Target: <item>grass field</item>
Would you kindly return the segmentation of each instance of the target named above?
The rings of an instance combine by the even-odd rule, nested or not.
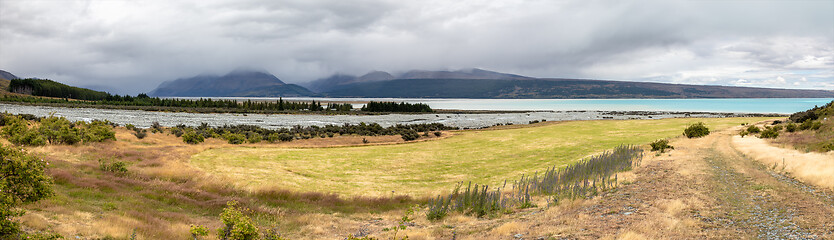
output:
[[[407,144],[330,148],[288,148],[242,147],[211,149],[192,156],[190,164],[210,174],[234,183],[240,187],[251,190],[276,188],[300,191],[332,192],[347,195],[380,196],[406,194],[417,196],[431,195],[451,190],[458,181],[472,181],[478,183],[495,184],[518,178],[523,174],[530,174],[554,165],[560,166],[609,149],[621,144],[646,144],[656,139],[680,136],[685,126],[700,121],[704,122],[713,130],[763,120],[769,118],[713,118],[709,119],[613,120],[565,122],[538,127],[500,130],[461,132],[457,135],[446,139]]]

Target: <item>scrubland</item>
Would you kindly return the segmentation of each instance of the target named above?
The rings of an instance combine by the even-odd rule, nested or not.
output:
[[[415,209],[407,228],[397,234],[412,239],[504,239],[519,236],[526,238],[712,238],[761,236],[759,232],[744,228],[758,223],[727,224],[763,212],[742,207],[751,204],[779,210],[804,208],[795,212],[798,218],[774,217],[796,222],[797,236],[833,237],[825,229],[832,209],[812,196],[790,201],[782,208],[772,207],[796,191],[758,173],[737,188],[725,188],[721,181],[764,170],[753,163],[737,164],[748,157],[733,154],[730,138],[741,124],[759,122],[767,118],[714,118],[710,119],[686,119],[554,122],[496,130],[445,131],[442,136],[407,143],[395,136],[339,136],[332,138],[316,138],[289,142],[234,145],[218,139],[208,139],[203,144],[191,145],[168,133],[152,133],[140,140],[123,127],[116,128],[116,141],[75,145],[50,145],[26,148],[28,152],[50,162],[47,172],[54,181],[55,196],[25,206],[27,214],[19,218],[25,230],[55,232],[68,238],[95,239],[190,239],[189,227],[194,224],[207,226],[212,232],[206,239],[215,239],[214,230],[223,226],[218,217],[229,201],[238,200],[261,230],[274,229],[289,239],[342,239],[350,235],[390,238],[394,233],[383,229],[394,227],[409,208]],[[438,194],[449,193],[461,181],[494,185],[553,167],[559,168],[623,144],[646,146],[650,141],[669,137],[675,149],[663,154],[648,154],[642,166],[619,175],[619,186],[592,197],[561,201],[553,206],[544,198],[533,198],[534,207],[512,210],[496,215],[478,217],[454,212],[442,219],[431,221],[426,218],[427,201]],[[701,139],[679,138],[684,127],[702,121],[716,133]],[[116,162],[124,162],[126,171],[114,171],[104,167]],[[770,195],[764,201],[746,197],[762,193]]]

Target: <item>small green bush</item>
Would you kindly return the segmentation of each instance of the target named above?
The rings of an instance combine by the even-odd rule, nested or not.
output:
[[[164,132],[162,127],[160,123],[158,122],[153,122],[151,128],[151,132],[154,133],[160,133]]]
[[[185,133],[183,129],[178,127],[173,127],[175,128],[171,128],[169,131],[177,137],[180,137]]]
[[[86,142],[102,142],[108,140],[116,140],[114,131],[112,126],[109,125],[105,122],[96,120],[88,124],[84,124],[87,126],[83,132],[82,139]]]
[[[768,127],[763,131],[762,132],[759,137],[762,138],[777,138],[779,134],[778,130],[775,128]]]
[[[795,132],[797,129],[797,125],[793,123],[788,123],[785,128],[786,128],[787,133],[788,132]]]
[[[746,132],[753,134],[762,132],[760,131],[762,130],[758,127],[754,125],[750,125],[746,130],[748,131]]]
[[[293,140],[293,136],[288,133],[272,133],[267,137],[267,141],[272,143],[273,142],[281,141],[282,142],[288,142]]]
[[[124,162],[119,161],[111,162],[101,159],[99,160],[100,166],[100,170],[107,172],[111,172],[119,175],[124,174],[128,172],[128,169],[126,168],[127,164]]]
[[[291,134],[285,133],[281,133],[278,135],[278,139],[283,142],[288,142],[293,140],[294,138]]]
[[[420,137],[418,132],[414,130],[410,129],[406,129],[408,130],[404,130],[400,133],[403,140],[408,141],[410,141],[418,139]]]
[[[204,227],[206,226],[198,225],[191,225],[190,230],[191,236],[192,234],[192,239],[198,239],[198,237],[205,236],[207,236],[209,232],[208,228]]]
[[[147,131],[143,129],[138,129],[134,132],[134,136],[138,137],[136,138],[138,139],[142,139],[146,137],[147,135]]]
[[[47,138],[40,133],[36,131],[30,130],[28,126],[29,125],[28,121],[19,116],[7,116],[4,121],[6,125],[0,132],[2,135],[7,137],[9,141],[15,144],[20,145],[29,145],[36,146],[45,145],[47,142]]]
[[[248,142],[253,143],[257,143],[261,141],[262,141],[262,136],[260,134],[256,133],[250,133],[248,138],[247,139]]]
[[[684,135],[689,138],[694,138],[701,137],[709,135],[710,132],[708,128],[703,122],[699,122],[699,123],[694,124],[687,127],[684,132]]]
[[[217,229],[218,236],[220,239],[241,240],[246,240],[257,239],[258,235],[258,228],[251,219],[243,214],[243,211],[247,211],[248,209],[238,207],[238,201],[229,201],[227,206],[220,215],[220,217],[223,223],[224,227]]]
[[[195,133],[192,129],[192,131],[185,132],[182,136],[183,142],[190,144],[198,144],[204,142],[204,138],[202,135]]]
[[[246,139],[245,135],[241,134],[233,133],[228,133],[224,135],[224,137],[230,145],[231,144],[240,144],[245,143]]]
[[[442,134],[442,132],[435,132],[433,133],[436,137],[440,137]]]
[[[674,147],[668,144],[670,142],[669,141],[665,139],[661,139],[655,141],[650,144],[651,148],[651,151],[660,151],[661,153],[665,152],[666,149],[674,149]]]
[[[18,208],[21,204],[32,203],[48,197],[52,195],[51,184],[51,179],[43,172],[48,163],[43,160],[27,154],[21,149],[11,146],[4,146],[0,143],[0,239],[15,239],[20,236],[21,232],[19,223],[15,221],[15,217],[23,216],[24,211]]]
[[[799,129],[802,130],[817,130],[822,127],[822,123],[818,121],[814,121],[808,120],[799,125]]]
[[[822,145],[821,149],[823,152],[834,151],[834,140],[832,140],[827,143],[823,144],[823,147]]]
[[[126,124],[125,127],[127,130],[136,131],[137,127],[136,129],[135,125],[131,124]]]

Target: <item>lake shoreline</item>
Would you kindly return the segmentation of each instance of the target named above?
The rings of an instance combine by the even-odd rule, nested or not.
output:
[[[372,123],[377,123],[384,127],[402,124],[438,123],[463,129],[473,129],[504,125],[524,124],[547,121],[605,120],[610,119],[626,120],[631,119],[697,118],[756,117],[784,117],[788,115],[780,114],[730,113],[686,112],[652,111],[600,111],[590,110],[568,111],[512,111],[480,112],[440,111],[433,113],[409,114],[397,113],[366,115],[280,114],[228,113],[198,113],[89,108],[74,108],[0,103],[0,111],[16,114],[30,114],[40,117],[52,115],[65,117],[72,121],[108,120],[120,125],[131,124],[141,128],[146,128],[156,123],[166,127],[172,127],[182,124],[188,126],[198,126],[205,123],[211,126],[236,125],[251,125],[271,129],[314,126]]]

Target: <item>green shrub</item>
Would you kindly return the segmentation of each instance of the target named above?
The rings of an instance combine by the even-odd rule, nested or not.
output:
[[[807,121],[805,122],[804,122],[799,126],[800,130],[817,130],[821,128],[822,124],[821,122],[817,121]]]
[[[207,236],[209,232],[207,227],[200,225],[191,225],[190,230],[191,236],[192,234],[192,239],[198,239],[198,237],[203,236]]]
[[[44,168],[49,164],[44,161],[27,154],[20,149],[12,146],[4,146],[0,143],[0,178],[0,238],[4,238],[8,236],[12,239],[20,233],[20,225],[12,219],[15,217],[22,216],[25,212],[17,208],[22,204],[35,202],[52,195],[51,184],[51,180],[44,172]]]
[[[173,127],[175,128],[171,128],[169,131],[177,137],[181,137],[184,133],[184,131],[183,129],[178,127]]]
[[[660,151],[661,153],[665,152],[666,149],[674,149],[674,147],[670,145],[668,145],[669,141],[665,139],[661,139],[655,141],[650,144],[651,148],[651,151]]]
[[[291,141],[295,138],[293,136],[287,133],[281,133],[278,135],[278,139],[283,142],[286,142]]]
[[[410,141],[415,140],[419,138],[419,134],[417,131],[410,129],[406,130],[404,130],[400,133],[403,140],[408,141]]]
[[[135,134],[133,135],[137,137],[137,139],[142,139],[146,137],[147,135],[147,131],[143,129],[142,130],[138,130],[134,133]]]
[[[827,143],[823,144],[823,147],[822,145],[821,149],[823,152],[834,151],[834,140],[832,140]]]
[[[1,134],[7,137],[9,141],[15,144],[20,145],[29,145],[38,146],[47,144],[47,139],[42,135],[39,132],[30,130],[28,126],[28,121],[19,116],[7,116],[5,119],[5,126],[0,133]]]
[[[162,127],[160,123],[158,122],[153,122],[151,128],[151,132],[154,133],[160,133],[164,132]]]
[[[192,130],[188,131],[183,134],[182,135],[183,142],[190,144],[198,144],[203,142],[205,138],[201,135],[196,133]]]
[[[135,125],[131,124],[127,124],[126,123],[125,128],[132,131],[137,131]]]
[[[687,127],[684,132],[684,135],[689,138],[694,138],[701,137],[709,135],[710,132],[708,128],[703,122],[699,122],[699,123],[694,124]]]
[[[442,134],[442,132],[435,132],[433,133],[436,137],[440,137]]]
[[[100,166],[100,170],[107,172],[111,172],[116,174],[119,175],[124,174],[128,172],[127,167],[126,169],[127,164],[124,162],[119,161],[111,162],[101,159],[99,160]]]
[[[789,132],[795,132],[797,129],[797,125],[793,123],[788,123],[786,126],[786,131]]]
[[[251,132],[248,137],[247,140],[249,143],[257,143],[263,140],[261,135],[257,133]]]
[[[49,143],[59,143],[59,139],[63,128],[69,129],[71,123],[66,119],[61,117],[50,116],[42,119],[41,120],[37,131],[44,136]]]
[[[48,144],[46,138],[37,132],[35,131],[26,131],[24,134],[13,138],[8,139],[13,143],[23,145],[40,146]]]
[[[112,126],[109,125],[105,122],[96,120],[88,124],[85,124],[86,128],[83,132],[82,139],[86,142],[102,142],[108,140],[116,140],[114,131]]]
[[[744,137],[749,134],[746,129],[744,129],[740,131],[739,134],[741,137]]]
[[[778,130],[775,128],[767,127],[760,135],[759,137],[762,138],[777,138],[779,134]]]
[[[265,240],[288,240],[285,238],[281,237],[280,233],[276,229],[272,228],[274,229],[269,229],[264,232],[263,235],[262,239]]]
[[[242,213],[248,209],[238,207],[238,201],[229,201],[227,206],[220,215],[220,217],[223,223],[224,227],[217,229],[218,236],[220,239],[241,240],[245,240],[256,239],[258,236],[258,229],[250,218]]]
[[[224,137],[230,145],[231,144],[241,144],[245,142],[246,141],[246,137],[242,134],[232,133],[228,133],[224,135]]]
[[[753,134],[762,132],[760,131],[762,130],[758,127],[754,125],[750,125],[746,130],[748,131],[746,132]]]

